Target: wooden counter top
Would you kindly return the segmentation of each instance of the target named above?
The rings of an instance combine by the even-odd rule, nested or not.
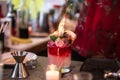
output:
[[[38,60],[37,58],[38,63],[37,68],[30,70],[28,70],[28,71],[30,75],[27,79],[19,79],[22,80],[45,80],[45,75],[46,67],[48,63],[48,59],[49,58],[45,57],[38,56]],[[72,80],[72,78],[71,78],[73,73],[75,73],[79,72],[80,68],[83,63],[84,62],[72,61],[71,64],[71,69],[72,69],[71,73],[67,76],[61,79],[62,80]],[[4,69],[3,78],[3,80],[16,80],[14,79],[10,79],[9,77],[12,70],[11,68],[7,69]]]
[[[10,50],[14,50],[27,51],[37,53],[39,53],[47,48],[47,43],[49,39],[49,37],[36,37],[38,38],[34,37],[36,38],[29,38],[33,41],[30,43],[25,43],[15,44],[10,47],[12,49]]]

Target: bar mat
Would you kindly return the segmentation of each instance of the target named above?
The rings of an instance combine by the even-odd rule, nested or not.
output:
[[[93,80],[106,80],[104,78],[104,74],[105,70],[109,70],[113,72],[117,72],[118,70],[119,68],[120,70],[119,64],[118,66],[118,61],[113,59],[108,59],[94,58],[88,58],[83,64],[80,69],[80,71],[84,71],[92,73],[93,77]]]

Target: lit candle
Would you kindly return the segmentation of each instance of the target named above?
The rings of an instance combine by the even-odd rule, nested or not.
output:
[[[48,66],[48,70],[46,72],[46,80],[59,80],[60,73],[59,72],[56,68],[57,68],[56,65],[51,64],[51,65]]]

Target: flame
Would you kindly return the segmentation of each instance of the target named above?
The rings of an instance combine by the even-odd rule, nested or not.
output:
[[[55,70],[56,66],[57,65],[52,64],[50,66],[49,64],[50,70]]]
[[[63,34],[64,32],[65,19],[65,16],[60,22],[58,29],[58,34],[59,36]]]

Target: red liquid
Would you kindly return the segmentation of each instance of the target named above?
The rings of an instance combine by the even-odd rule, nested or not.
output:
[[[71,58],[71,51],[70,46],[58,47],[52,42],[48,42],[48,46],[47,44],[48,50],[48,54],[49,64],[53,64],[63,67],[69,67],[70,66]]]

